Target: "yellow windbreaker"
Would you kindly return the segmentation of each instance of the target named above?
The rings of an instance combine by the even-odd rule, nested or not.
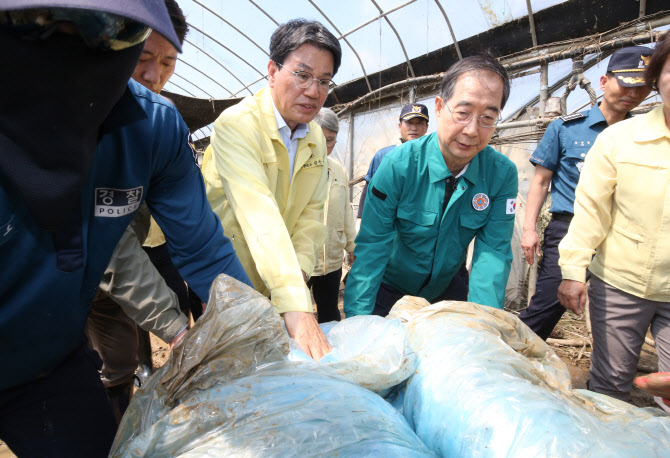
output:
[[[202,169],[209,202],[221,220],[225,235],[231,239],[237,255],[256,289],[269,296],[279,312],[300,311],[312,312],[311,296],[303,280],[301,270],[311,276],[315,262],[315,253],[325,241],[326,230],[321,220],[327,192],[327,174],[325,137],[316,122],[309,122],[309,131],[305,138],[299,140],[291,180],[288,152],[279,133],[274,113],[270,89],[266,87],[253,96],[246,97],[238,104],[225,110],[215,122],[210,144],[204,155]]]
[[[356,232],[352,209],[348,195],[348,180],[345,170],[335,159],[328,157],[328,195],[324,209],[323,221],[327,228],[327,240],[317,253],[317,260],[313,275],[322,276],[335,271],[342,267],[343,257],[343,251],[354,252]]]
[[[586,268],[605,282],[629,294],[650,300],[670,302],[670,132],[665,123],[662,105],[647,114],[617,123],[600,133],[586,158],[576,191],[575,214],[566,236],[559,245],[560,258],[559,262],[563,278],[584,282]]]

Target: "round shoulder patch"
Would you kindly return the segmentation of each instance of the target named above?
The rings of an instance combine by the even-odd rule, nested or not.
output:
[[[473,197],[472,202],[473,208],[478,211],[482,211],[486,209],[489,205],[490,201],[489,197],[486,194],[482,193],[478,193]]]

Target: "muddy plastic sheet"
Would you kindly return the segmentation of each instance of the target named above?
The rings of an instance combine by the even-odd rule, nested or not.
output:
[[[382,393],[406,380],[415,370],[417,362],[416,356],[409,345],[404,327],[400,320],[388,320],[378,316],[355,316],[339,322],[324,323],[320,325],[333,350],[319,361],[320,365],[329,367],[341,376],[358,385],[378,393]],[[297,361],[314,361],[291,339],[291,350],[288,360]]]
[[[350,456],[429,456],[433,455],[411,430],[402,416],[379,396],[347,380],[326,364],[288,361],[289,339],[282,327],[282,320],[268,300],[248,287],[222,274],[213,284],[207,309],[183,342],[176,347],[168,361],[133,398],[119,428],[110,456],[320,456],[327,455]]]
[[[405,323],[410,344],[419,358],[418,370],[408,382],[405,393],[394,393],[393,403],[401,402],[404,415],[410,425],[429,448],[441,456],[580,456],[608,457],[639,456],[668,456],[670,448],[670,418],[657,409],[642,409],[606,396],[582,390],[572,390],[568,370],[550,347],[513,315],[500,310],[465,302],[442,302],[431,305],[422,299],[405,297],[394,306],[389,317],[401,319]]]

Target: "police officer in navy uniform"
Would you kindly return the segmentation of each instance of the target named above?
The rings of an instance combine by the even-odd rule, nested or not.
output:
[[[536,290],[528,308],[521,313],[520,318],[538,335],[546,341],[566,309],[558,302],[557,291],[562,279],[558,261],[558,245],[567,232],[572,217],[575,192],[584,160],[599,133],[609,126],[630,116],[629,112],[636,107],[649,95],[650,91],[643,78],[643,73],[653,51],[649,48],[640,46],[620,49],[611,56],[607,69],[607,73],[600,78],[600,87],[604,92],[601,103],[592,109],[562,117],[551,123],[530,159],[535,166],[535,174],[529,190],[521,245],[528,264],[533,265],[535,255],[541,256],[539,237],[536,228],[536,222],[551,184],[551,220],[544,232],[543,257],[539,269]]]
[[[200,297],[207,297],[212,280],[221,272],[251,284],[205,195],[205,187],[188,142],[188,128],[172,104],[130,79],[151,29],[163,35],[178,51],[181,47],[163,0],[3,0],[0,4],[0,60],[13,63],[12,70],[0,72],[0,296],[0,438],[20,457],[107,457],[117,428],[98,370],[97,358],[87,346],[84,331],[89,307],[117,242],[144,201],[165,233],[173,262]]]

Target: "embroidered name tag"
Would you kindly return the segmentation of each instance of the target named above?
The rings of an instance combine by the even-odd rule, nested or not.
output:
[[[141,186],[136,188],[130,189],[96,188],[95,193],[95,216],[102,217],[120,217],[125,216],[137,210],[142,200],[143,187]]]
[[[323,159],[319,159],[313,160],[315,159],[311,158],[300,168],[308,168],[313,167],[322,166],[325,164],[324,163]]]

